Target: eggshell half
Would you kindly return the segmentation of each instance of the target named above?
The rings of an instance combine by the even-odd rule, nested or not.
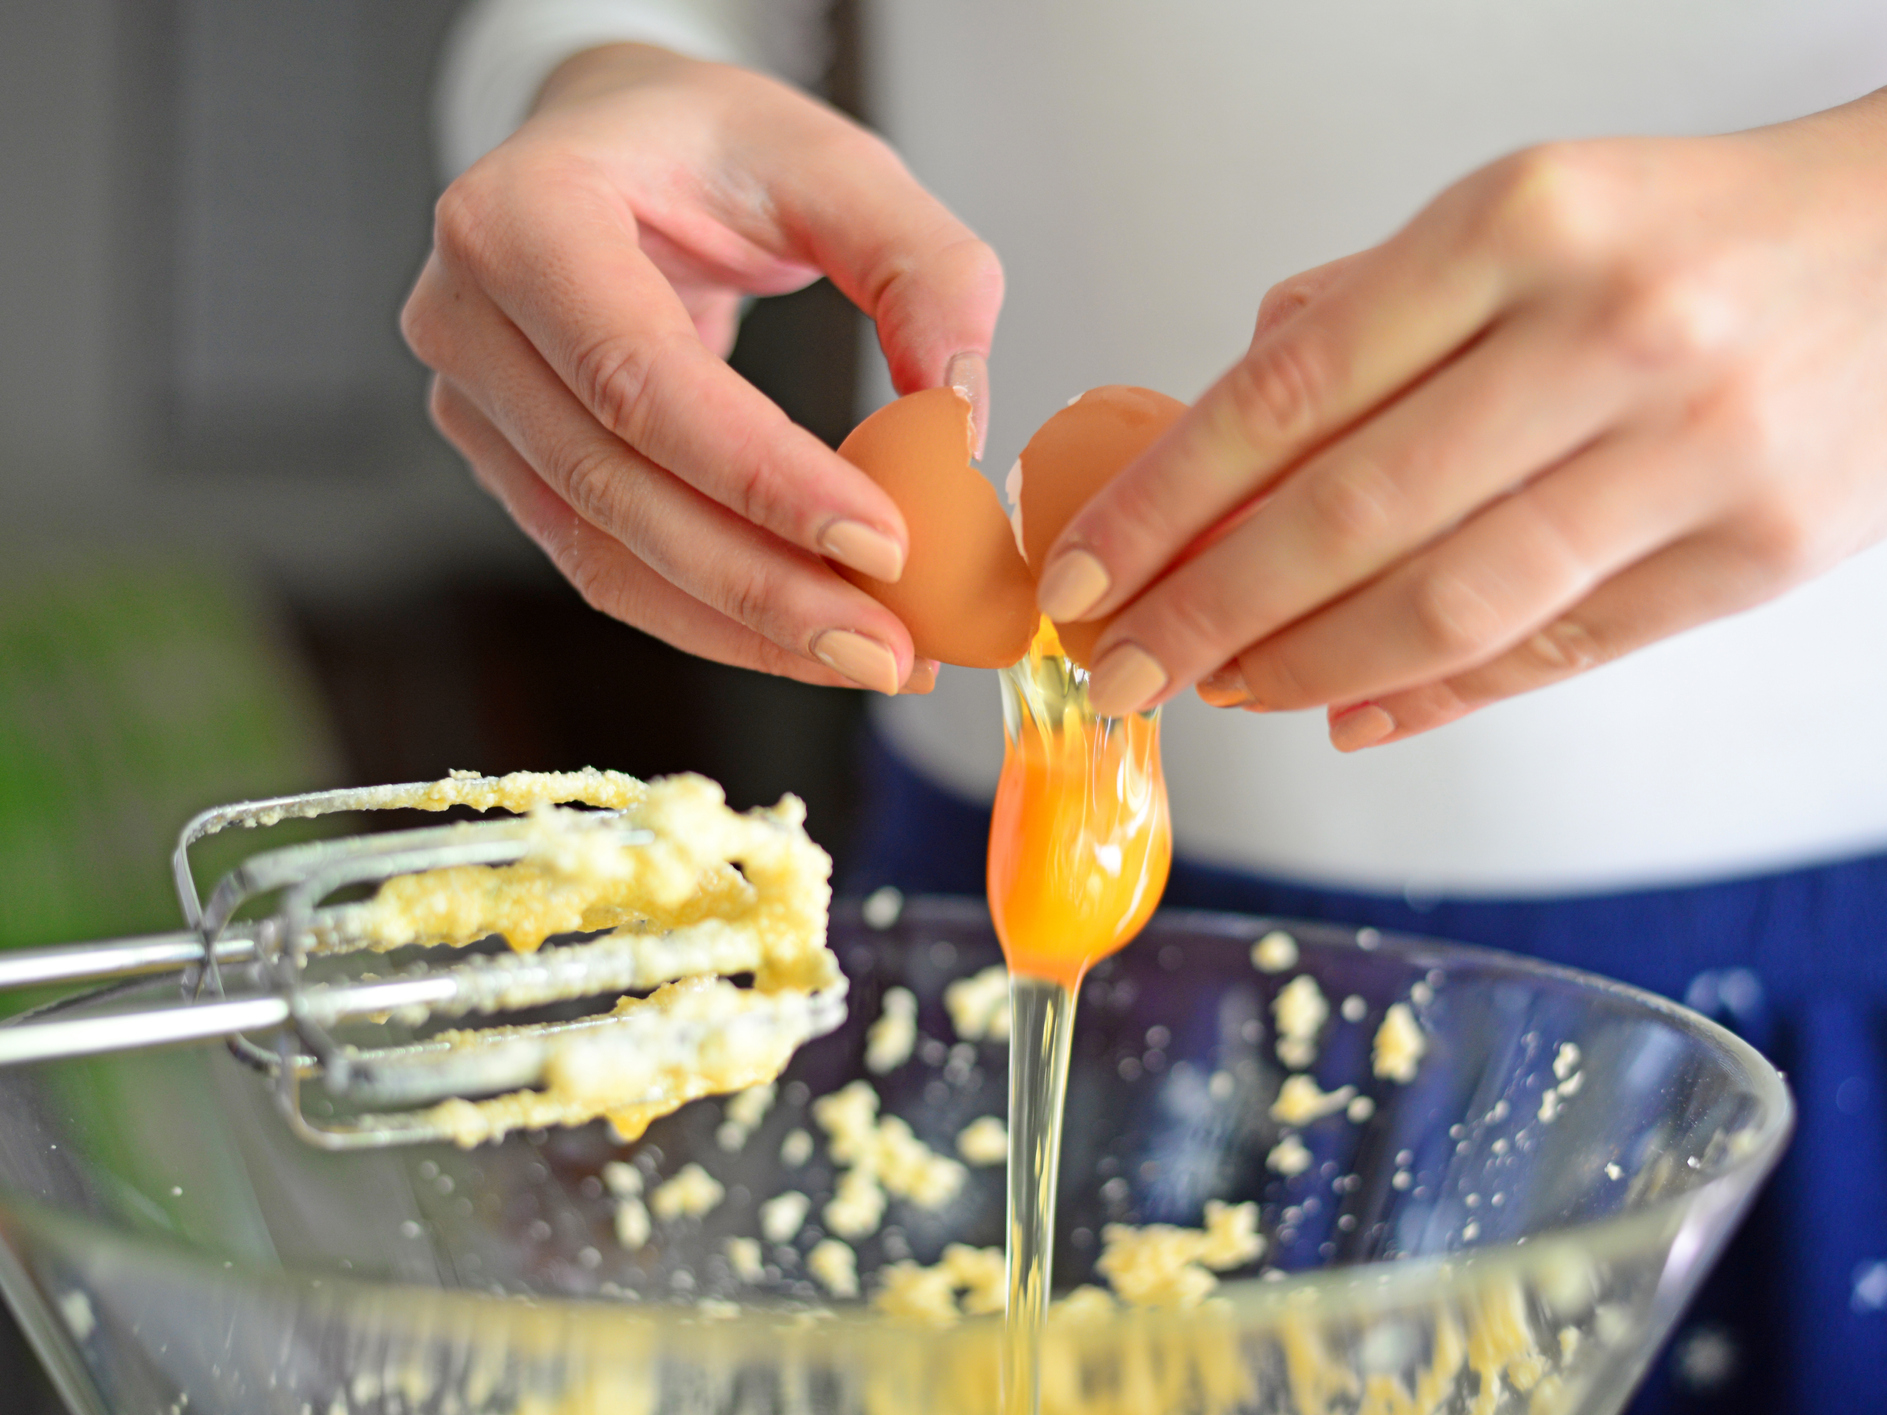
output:
[[[1002,667],[1024,655],[1039,619],[1033,578],[1016,547],[1011,527],[995,491],[972,465],[971,409],[967,400],[949,388],[914,393],[878,409],[853,430],[837,450],[887,491],[905,516],[910,548],[902,577],[895,583],[877,580],[840,565],[833,568],[896,613],[911,633],[917,656],[969,667]]]
[[[1142,453],[1185,411],[1185,403],[1161,393],[1140,387],[1109,385],[1089,390],[1042,425],[1022,451],[1020,501],[1023,546],[1031,572],[1038,574],[1051,547],[1072,517],[1102,487]],[[1090,649],[1108,621],[1055,623],[1064,650],[1073,662],[1086,666]]]

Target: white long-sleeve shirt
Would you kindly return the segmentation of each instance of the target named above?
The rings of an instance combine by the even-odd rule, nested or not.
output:
[[[1141,0],[868,0],[865,14],[871,115],[922,179],[997,248],[1009,290],[992,362],[993,410],[988,467],[1005,469],[1031,430],[1077,391],[1104,382],[1140,383],[1193,399],[1244,349],[1262,292],[1281,277],[1383,239],[1445,186],[1496,155],[1544,138],[1730,131],[1826,108],[1887,82],[1887,7],[1874,0],[1201,0],[1153,6]],[[1264,716],[1208,710],[1188,696],[1169,707],[1164,739],[1178,848],[1194,859],[1325,885],[1419,894],[1516,895],[1589,891],[1713,879],[1887,848],[1887,753],[1871,723],[1887,696],[1887,551],[1875,549],[1763,608],[1683,634],[1571,682],[1507,702],[1421,738],[1344,757],[1327,744],[1321,712]],[[509,131],[554,63],[603,38],[649,39],[709,57],[755,62],[813,53],[802,16],[761,0],[479,0],[458,32],[440,88],[446,150],[459,166]],[[988,798],[1001,757],[1000,715],[993,675],[947,668],[933,696],[876,704],[879,729],[924,774],[965,795]],[[880,369],[870,399],[891,396]]]

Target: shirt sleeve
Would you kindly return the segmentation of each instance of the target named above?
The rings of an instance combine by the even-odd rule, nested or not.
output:
[[[556,67],[575,54],[606,43],[641,41],[701,59],[764,68],[802,84],[816,83],[826,64],[825,0],[472,0],[455,19],[444,44],[434,99],[436,138],[443,175],[448,181],[502,141],[522,122],[542,85]]]

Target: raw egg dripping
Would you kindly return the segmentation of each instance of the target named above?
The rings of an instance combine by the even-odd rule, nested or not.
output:
[[[1001,667],[1006,754],[992,815],[987,870],[988,903],[1010,970],[1011,1032],[1005,1323],[1000,1384],[1005,1415],[1038,1415],[1041,1344],[1051,1280],[1051,1243],[1067,1073],[1078,986],[1089,966],[1135,938],[1159,902],[1170,868],[1172,830],[1160,758],[1158,711],[1115,718],[1097,716],[1088,705],[1087,652],[1104,625],[1089,622],[1058,627],[1035,614],[1034,587],[1041,560],[1077,509],[1158,437],[1184,409],[1177,401],[1143,389],[1108,387],[1087,392],[1043,424],[1017,461],[1017,525],[1003,519],[992,490],[970,464],[970,406],[947,389],[911,395],[873,413],[839,449],[893,495],[906,519],[911,548],[903,578],[892,586],[844,572],[903,618],[919,655],[960,664]]]
[[[1013,971],[1073,984],[1093,961],[1123,946],[1144,926],[1164,888],[1170,860],[1170,829],[1159,757],[1157,714],[1103,719],[1087,709],[1085,661],[1104,622],[1051,625],[1034,610],[1035,579],[1043,560],[1068,521],[1090,497],[1151,445],[1185,410],[1179,401],[1147,389],[1112,384],[1087,391],[1049,418],[1023,448],[1014,477],[1015,526],[971,459],[971,409],[952,389],[931,389],[896,400],[867,417],[838,449],[890,493],[905,516],[911,547],[902,579],[889,585],[841,568],[840,572],[894,610],[910,630],[917,655],[960,665],[1004,668],[1006,758],[992,820],[987,876],[992,914]]]
[[[1086,705],[1086,675],[1063,656],[1054,628],[1045,619],[1025,659],[1003,672],[1005,759],[992,813],[987,882],[992,917],[1011,970],[1074,988],[1092,963],[1126,945],[1144,926],[1164,890],[1171,859],[1170,815],[1160,758],[1158,713],[1099,718]]]
[[[987,887],[992,915],[1012,971],[1074,987],[1092,963],[1126,945],[1143,927],[1162,895],[1172,859],[1170,819],[1160,754],[1158,713],[1101,718],[1088,706],[1086,663],[1104,622],[1052,625],[1044,618],[1026,656],[1004,671],[1005,760],[992,815]],[[1017,466],[1017,536],[1033,576],[1074,513],[1180,417],[1184,404],[1142,387],[1106,386],[1086,392],[1047,420],[1023,449]]]
[[[990,909],[1010,970],[1011,1026],[1005,1324],[1000,1385],[1004,1415],[1039,1415],[1041,1351],[1052,1278],[1051,1260],[1061,1135],[1076,1001],[1081,978],[1094,961],[1122,947],[1139,932],[1161,897],[1170,865],[1171,833],[1159,752],[1157,711],[1120,718],[1099,717],[1087,703],[1087,673],[1066,658],[1053,626],[1044,618],[1025,658],[1002,671],[1006,756],[992,816],[987,879]]]

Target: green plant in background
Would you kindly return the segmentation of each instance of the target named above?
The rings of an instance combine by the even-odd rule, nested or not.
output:
[[[258,606],[260,595],[237,576],[217,569],[155,558],[16,568],[0,577],[0,948],[176,928],[180,922],[168,861],[180,825],[203,806],[335,783],[337,771],[321,714],[298,662]],[[207,842],[198,878],[211,878],[255,841]]]
[[[232,572],[152,556],[12,567],[0,576],[0,947],[19,947],[177,929],[182,922],[170,874],[170,855],[181,824],[204,806],[337,784],[338,770],[322,713],[293,652],[264,611],[256,588]],[[149,1090],[203,1082],[202,1048],[150,1057],[134,1069],[67,1063],[58,1085],[72,1116],[122,1191],[114,1202],[144,1214],[155,1230],[187,1231],[226,1220],[243,1191],[174,1194],[168,1180],[189,1148],[232,1143],[218,1127],[188,1134],[147,1124]],[[259,838],[246,831],[211,839],[193,852],[202,888],[259,844],[280,845],[317,823],[300,823]],[[0,1014],[16,1013],[53,995],[40,992],[0,996]],[[239,1177],[242,1165],[233,1154],[226,1171]]]

